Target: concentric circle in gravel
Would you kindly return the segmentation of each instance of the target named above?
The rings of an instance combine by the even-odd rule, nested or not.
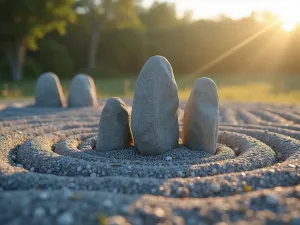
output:
[[[156,223],[177,224],[212,224],[219,222],[231,224],[237,223],[262,224],[297,224],[300,220],[299,208],[300,188],[300,106],[294,105],[266,104],[223,103],[220,108],[220,127],[217,154],[213,155],[204,151],[191,151],[181,144],[178,148],[157,156],[141,156],[135,147],[102,153],[94,150],[101,111],[106,101],[100,101],[99,106],[93,108],[71,109],[36,108],[22,104],[10,106],[1,103],[0,120],[0,211],[0,224],[100,224],[104,222],[114,224],[152,224]],[[179,121],[181,125],[185,102],[181,102],[179,110]],[[129,108],[132,101],[128,100]]]

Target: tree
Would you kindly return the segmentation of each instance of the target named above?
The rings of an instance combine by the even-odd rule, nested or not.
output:
[[[90,21],[91,37],[89,49],[88,69],[95,69],[96,65],[97,52],[99,44],[101,27],[120,28],[129,28],[134,27],[141,26],[140,21],[135,11],[135,3],[139,1],[135,0],[114,0],[116,1],[108,0],[78,0],[78,10],[89,16]]]
[[[156,0],[149,9],[145,12],[140,15],[142,21],[145,25],[147,28],[162,29],[168,29],[178,25],[178,20],[176,11],[176,7],[175,3],[157,2]]]
[[[10,67],[13,80],[23,80],[23,66],[26,54],[28,48],[33,50],[37,49],[37,40],[43,38],[48,32],[56,31],[61,35],[65,33],[66,23],[75,21],[76,15],[73,9],[74,0],[70,0],[24,0],[0,0],[0,42],[4,49]]]

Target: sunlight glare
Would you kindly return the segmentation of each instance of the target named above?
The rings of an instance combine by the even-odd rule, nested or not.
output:
[[[300,17],[298,13],[296,13],[295,5],[293,4],[288,4],[284,7],[282,7],[279,13],[279,16],[282,22],[282,26],[281,27],[283,31],[289,32],[293,31],[297,25],[300,21]]]
[[[284,21],[281,27],[284,31],[290,32],[293,31],[297,24],[297,21]]]

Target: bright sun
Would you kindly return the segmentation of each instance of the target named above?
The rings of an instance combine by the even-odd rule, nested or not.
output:
[[[293,31],[296,26],[297,22],[290,21],[292,22],[288,21],[286,23],[285,21],[282,25],[282,29],[285,31],[289,32]]]
[[[298,20],[295,18],[285,18],[287,19],[282,19],[282,29],[285,31],[289,32],[293,31],[296,26],[297,26]]]
[[[295,12],[295,8],[291,8],[289,7],[287,8],[282,8],[282,10],[279,16],[281,18],[282,24],[282,29],[285,31],[290,32],[294,30],[297,25],[300,21],[300,17],[298,13]]]

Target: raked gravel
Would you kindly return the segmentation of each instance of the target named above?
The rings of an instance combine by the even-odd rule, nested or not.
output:
[[[97,107],[75,109],[69,108],[38,108],[26,106],[26,102],[0,102],[0,224],[156,224],[250,224],[300,224],[300,123],[300,106],[288,104],[263,104],[223,102],[220,106],[220,128],[216,155],[203,151],[191,151],[180,143],[178,147],[160,155],[144,156],[134,147],[106,152],[95,151],[100,115],[106,101],[101,100]],[[181,131],[183,114],[186,102],[182,101],[179,108],[179,126]],[[132,100],[127,99],[128,111],[131,112]]]

